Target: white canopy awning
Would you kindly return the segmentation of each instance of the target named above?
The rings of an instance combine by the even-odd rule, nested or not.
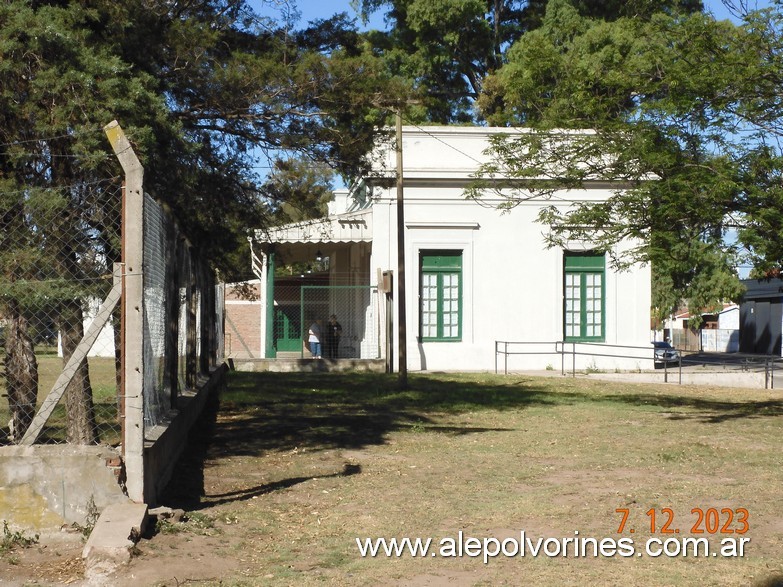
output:
[[[334,243],[372,242],[372,209],[366,209],[361,211],[331,216],[325,218],[305,221],[266,229],[256,229],[253,234],[256,241],[262,243]]]

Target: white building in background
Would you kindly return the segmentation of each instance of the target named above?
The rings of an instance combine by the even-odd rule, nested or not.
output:
[[[89,352],[88,357],[115,358],[114,329],[110,320],[101,330],[95,342]],[[84,312],[83,323],[83,327],[85,334],[98,313],[103,299],[95,298],[90,298],[87,302],[87,307]],[[57,349],[59,358],[63,356],[62,335],[58,331],[57,338]]]
[[[565,210],[577,203],[604,201],[618,188],[606,182],[588,182],[583,190],[562,190],[549,199],[531,198],[503,214],[494,207],[501,201],[488,194],[482,204],[466,199],[463,191],[471,183],[492,134],[518,132],[511,129],[474,127],[403,127],[404,234],[407,350],[407,365],[409,370],[494,370],[497,361],[511,369],[544,369],[566,359],[554,352],[565,349],[569,368],[574,360],[577,368],[652,368],[650,340],[650,267],[638,265],[624,272],[614,272],[605,253],[595,250],[591,242],[573,241],[564,249],[545,248],[543,235],[548,228],[535,220],[542,208],[554,205]],[[308,261],[318,256],[329,257],[329,285],[381,287],[361,302],[378,310],[370,313],[354,304],[348,312],[373,314],[372,325],[358,319],[354,334],[360,344],[372,329],[379,349],[398,369],[397,304],[383,293],[383,272],[397,273],[397,214],[394,148],[386,145],[377,148],[376,168],[349,191],[338,193],[326,219],[255,231],[252,242],[256,272],[262,283],[259,356],[274,357],[280,348],[273,279],[273,266]],[[517,342],[507,348],[515,354],[496,355],[497,341]],[[319,315],[331,313],[338,297],[331,293]],[[340,313],[343,320],[352,319],[345,308]],[[391,297],[398,295],[395,282]]]

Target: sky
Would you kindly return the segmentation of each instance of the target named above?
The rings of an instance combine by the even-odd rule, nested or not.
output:
[[[328,18],[339,12],[346,12],[349,16],[358,18],[357,12],[351,7],[351,0],[250,0],[251,5],[261,14],[279,14],[280,7],[292,3],[296,4],[302,19],[294,25],[299,29],[311,21]],[[726,8],[721,0],[703,0],[706,8],[710,12],[719,20],[727,19],[736,20]],[[366,26],[359,23],[360,28],[381,29],[385,28],[383,17],[383,11],[372,15],[370,22]],[[744,0],[750,9],[768,7],[772,4],[773,0]],[[749,269],[743,266],[740,270],[740,276],[745,278]],[[334,186],[338,189],[344,187],[341,180],[337,179]],[[742,0],[735,0],[739,4]]]
[[[351,6],[351,0],[292,0],[292,3],[296,4],[302,16],[299,25],[303,25],[312,20],[328,18],[336,13],[345,12],[350,16],[357,16],[356,12]],[[285,0],[251,0],[251,4],[262,13],[281,10],[279,7],[290,3]],[[721,0],[704,0],[705,6],[719,19],[732,18],[730,13],[726,9]],[[383,13],[376,13],[371,20],[368,28],[384,28]],[[772,0],[746,0],[751,8],[757,7],[762,8],[770,5]]]

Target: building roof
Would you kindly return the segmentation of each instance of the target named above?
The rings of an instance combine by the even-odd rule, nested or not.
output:
[[[271,228],[254,230],[254,237],[257,242],[266,243],[339,243],[372,242],[372,209],[365,209],[356,212],[352,212]]]

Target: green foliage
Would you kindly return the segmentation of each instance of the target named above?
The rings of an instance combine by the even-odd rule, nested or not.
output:
[[[278,160],[260,190],[263,195],[269,202],[275,224],[283,224],[327,216],[328,203],[333,197],[331,186],[332,173],[326,166],[314,164],[304,160]]]
[[[367,51],[360,36],[344,18],[334,18],[293,34],[284,22],[258,18],[244,1],[176,3],[135,0],[120,3],[104,0],[91,3],[35,3],[13,0],[0,7],[0,143],[6,145],[0,157],[0,217],[20,217],[19,210],[37,210],[31,191],[37,188],[48,205],[60,198],[67,209],[79,214],[59,215],[62,232],[93,237],[113,246],[103,258],[116,259],[117,240],[106,223],[115,216],[102,215],[99,223],[96,204],[116,197],[117,181],[109,185],[97,183],[120,175],[119,167],[100,128],[116,117],[125,130],[145,167],[145,189],[169,205],[189,238],[228,278],[247,265],[235,252],[246,246],[245,233],[249,226],[262,226],[268,214],[258,192],[259,177],[253,172],[259,151],[288,150],[349,175],[358,171],[388,113],[376,104],[378,94],[392,98],[405,92],[403,84],[392,83],[381,60]],[[30,230],[42,223],[18,220],[19,231],[29,239],[40,236]],[[39,268],[41,264],[31,255],[18,260]],[[29,250],[37,244],[20,240],[19,247]]]
[[[779,266],[783,253],[779,243],[783,205],[779,192],[781,151],[771,146],[769,131],[779,135],[780,106],[775,103],[777,92],[766,80],[783,77],[779,9],[750,14],[744,27],[697,12],[685,14],[669,10],[610,20],[585,17],[569,0],[551,0],[540,28],[525,35],[508,51],[508,63],[487,81],[480,105],[491,124],[530,126],[533,130],[511,140],[498,140],[491,146],[495,160],[480,171],[482,179],[467,195],[478,198],[488,179],[506,199],[500,207],[507,209],[531,198],[548,198],[552,203],[538,218],[548,229],[549,246],[564,246],[568,240],[586,240],[609,252],[616,267],[622,269],[636,262],[653,263],[653,309],[656,317],[667,315],[685,298],[695,313],[725,300],[736,299],[743,293],[734,268],[746,258],[769,267]],[[616,182],[615,195],[604,202],[566,208],[558,203],[559,188],[578,188],[596,180]],[[510,188],[508,179],[519,181]]]
[[[182,524],[170,521],[169,519],[163,518],[158,518],[155,527],[156,533],[163,534],[177,534],[183,531],[185,528]]]
[[[0,538],[0,555],[4,555],[18,548],[27,548],[37,543],[39,538],[37,534],[33,536],[28,536],[22,531],[11,531],[6,520],[3,520],[3,525],[2,538]]]
[[[366,15],[381,9],[387,9],[387,21],[393,24],[388,32],[375,31],[367,36],[375,51],[383,56],[392,72],[404,79],[413,80],[417,92],[416,97],[422,104],[408,116],[443,123],[453,122],[464,123],[474,120],[473,102],[481,91],[484,78],[488,73],[501,65],[503,49],[522,32],[526,21],[525,3],[518,0],[493,1],[483,0],[364,0],[357,3]]]
[[[85,524],[82,530],[82,535],[86,538],[90,535],[98,520],[100,513],[95,503],[93,496],[91,494],[86,507],[87,511],[85,519]]]
[[[356,0],[355,4],[364,18],[377,11],[384,10],[391,30],[384,32],[373,32],[367,36],[375,51],[384,57],[391,71],[403,78],[412,80],[420,105],[408,114],[409,118],[422,119],[440,123],[469,123],[497,110],[500,104],[492,104],[494,78],[490,75],[505,66],[509,46],[541,27],[549,1],[540,0]],[[573,3],[574,15],[613,20],[620,17],[649,18],[658,11],[682,10],[688,12],[702,10],[701,0],[630,1],[580,0]],[[475,106],[476,100],[484,101],[484,108],[477,112]]]

